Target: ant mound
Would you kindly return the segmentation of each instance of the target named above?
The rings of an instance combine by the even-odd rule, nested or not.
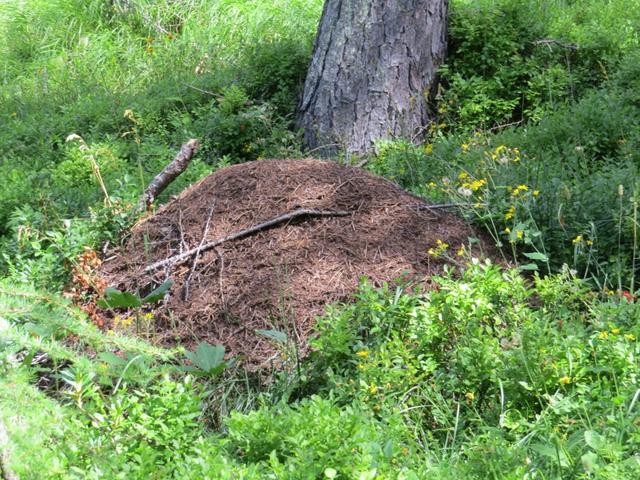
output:
[[[277,352],[276,346],[255,330],[275,330],[285,332],[298,346],[301,355],[308,353],[308,339],[313,332],[314,320],[328,304],[349,299],[364,276],[377,286],[403,276],[422,281],[441,272],[446,260],[429,254],[430,249],[447,242],[455,251],[470,238],[482,238],[466,222],[443,209],[431,208],[422,200],[388,181],[357,168],[342,166],[336,162],[310,160],[263,160],[224,168],[203,179],[134,227],[122,246],[108,254],[98,273],[109,286],[145,294],[169,278],[174,282],[165,300],[152,305],[154,337],[162,344],[182,343],[191,346],[201,341],[223,344],[231,354],[244,357],[249,367],[267,366]],[[484,243],[480,241],[474,247],[480,253]]]

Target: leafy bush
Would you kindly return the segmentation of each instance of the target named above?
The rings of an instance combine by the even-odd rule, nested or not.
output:
[[[449,22],[450,54],[442,73],[444,88],[439,93],[438,112],[445,123],[458,132],[527,120],[538,121],[556,109],[573,103],[591,88],[599,86],[626,55],[639,46],[632,24],[640,18],[639,6],[620,1],[609,2],[605,5],[598,1],[564,2],[530,2],[519,0],[482,1],[472,2],[461,0],[452,2]],[[616,29],[615,24],[625,26]]]
[[[451,451],[452,468],[471,479],[491,471],[517,475],[539,471],[546,475],[563,477],[577,472],[602,474],[604,478],[628,477],[640,468],[635,455],[638,440],[633,423],[638,421],[637,401],[638,393],[636,356],[638,347],[637,305],[621,300],[606,301],[589,300],[583,283],[567,275],[537,279],[531,287],[514,271],[503,272],[498,266],[473,262],[458,280],[449,276],[435,279],[436,290],[421,296],[404,292],[401,288],[376,290],[365,284],[361,289],[356,303],[336,312],[320,324],[321,332],[309,370],[321,369],[327,387],[346,403],[359,400],[382,418],[389,418],[398,412],[422,444]]]

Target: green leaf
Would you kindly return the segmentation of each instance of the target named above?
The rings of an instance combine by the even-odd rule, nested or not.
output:
[[[393,443],[391,439],[386,442],[386,443],[383,449],[383,453],[385,457],[387,460],[391,460],[393,456]]]
[[[111,352],[103,352],[98,354],[98,358],[111,366],[118,367],[122,367],[127,364],[127,360],[118,356]]]
[[[570,466],[570,462],[566,454],[563,449],[557,448],[553,445],[549,444],[538,443],[531,445],[531,449],[537,453],[545,457],[554,462],[559,462],[560,466],[564,468]]]
[[[326,468],[324,471],[325,478],[332,479],[336,478],[337,474],[337,472],[335,469],[331,468]]]
[[[547,256],[539,252],[527,252],[523,253],[523,255],[528,258],[532,260],[535,260],[544,262],[548,262],[548,260],[549,260]]]
[[[112,287],[105,289],[105,295],[104,299],[97,302],[98,306],[104,309],[115,308],[136,308],[142,305],[140,297],[129,292],[122,292]]]
[[[607,441],[603,436],[596,432],[592,430],[586,430],[584,434],[585,443],[590,447],[597,451],[601,450],[607,446]]]
[[[228,364],[224,360],[225,348],[221,345],[212,345],[206,342],[201,342],[197,347],[195,352],[187,352],[185,355],[197,369],[206,374],[213,376],[221,373]],[[197,372],[193,367],[186,367],[185,370]]]
[[[581,460],[584,470],[588,473],[595,473],[598,468],[598,456],[593,452],[589,452],[581,456]]]
[[[518,267],[518,270],[521,271],[533,271],[538,270],[538,268],[537,264],[533,263],[529,263],[529,264],[522,265]]]
[[[256,330],[257,334],[264,336],[281,344],[287,344],[288,336],[283,332],[275,330]]]
[[[163,299],[168,291],[174,283],[170,278],[164,282],[149,294],[141,300],[143,304],[155,303]]]

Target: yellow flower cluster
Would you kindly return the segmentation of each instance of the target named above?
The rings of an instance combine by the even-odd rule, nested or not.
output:
[[[436,242],[436,248],[431,248],[427,251],[430,256],[437,257],[441,256],[449,247],[449,244],[446,243],[439,239],[437,239]]]
[[[508,210],[505,215],[505,220],[509,220],[513,218],[515,213],[515,206],[511,206]]]
[[[514,197],[516,197],[520,195],[520,193],[528,191],[529,189],[527,185],[522,184],[520,185],[519,185],[514,189],[511,190],[511,195]]]
[[[584,242],[587,246],[591,246],[593,245],[593,241],[591,240],[587,240],[585,241],[583,236],[581,235],[577,235],[572,241],[573,245],[578,245],[583,243]]]
[[[620,334],[621,333],[621,329],[617,327],[613,327],[615,328],[611,328],[610,332],[606,331],[600,331],[598,335],[598,339],[604,340],[609,338]],[[622,336],[627,340],[632,341],[636,341],[636,337],[635,335],[630,333],[627,333]]]
[[[123,317],[117,314],[114,318],[113,322],[115,327],[117,328],[119,327],[124,329],[128,328],[132,324],[134,320],[134,316],[129,316]]]
[[[501,164],[506,164],[510,162],[514,162],[515,163],[521,161],[521,154],[518,148],[510,148],[505,145],[500,145],[494,150],[489,152],[485,152],[485,156],[490,157],[492,161],[496,161]]]
[[[470,176],[467,172],[463,171],[458,175],[459,184],[458,193],[459,193],[465,196],[471,196],[472,192],[476,192],[486,185],[487,185],[487,180],[483,178],[481,179],[475,179]]]

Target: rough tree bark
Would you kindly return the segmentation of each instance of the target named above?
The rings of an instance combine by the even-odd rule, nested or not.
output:
[[[309,69],[299,110],[298,125],[304,129],[306,148],[319,150],[320,154],[329,155],[340,149],[359,154],[370,150],[375,140],[401,137],[419,139],[429,122],[427,99],[435,83],[437,69],[443,60],[446,52],[446,21],[448,0],[326,0],[315,44],[312,62]]]

